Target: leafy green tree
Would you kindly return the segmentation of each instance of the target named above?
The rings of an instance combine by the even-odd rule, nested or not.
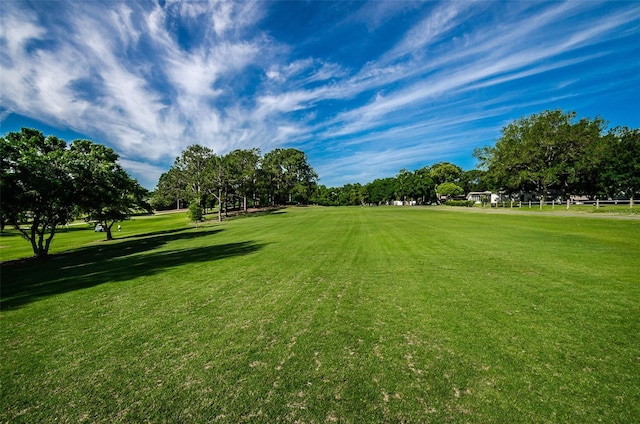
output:
[[[43,133],[34,129],[22,128],[21,132],[11,132],[0,139],[0,180],[1,214],[6,223],[18,230],[21,235],[30,242],[35,257],[46,257],[57,228],[71,220],[75,209],[74,192],[74,182],[70,174],[69,165],[70,160],[65,141],[53,136],[44,137]]]
[[[126,218],[133,210],[150,209],[145,200],[147,192],[117,164],[118,155],[111,149],[87,140],[76,140],[67,148],[66,142],[54,136],[45,137],[40,131],[24,128],[19,132],[10,133],[0,139],[0,155],[1,159],[0,184],[2,200],[2,216],[30,242],[36,257],[46,257],[57,228],[69,222],[77,212],[87,215],[89,219],[100,222],[107,233],[107,238],[112,239],[111,228],[114,223]]]
[[[434,182],[430,174],[430,167],[423,167],[413,172],[414,186],[416,200],[421,204],[429,203],[436,199],[436,195]]]
[[[337,189],[338,205],[345,206],[363,205],[367,199],[367,193],[364,187],[358,183],[353,184],[345,184],[344,186]]]
[[[238,194],[242,199],[242,208],[246,213],[248,205],[248,199],[250,196],[255,199],[255,194],[258,172],[257,173],[260,160],[260,150],[255,148],[247,150],[235,150],[229,153],[226,157],[228,164],[231,177],[230,182],[234,192]]]
[[[369,201],[377,204],[389,202],[393,200],[395,195],[396,180],[392,177],[387,177],[389,178],[376,179],[372,182],[365,185],[365,189],[367,192]]]
[[[299,150],[291,148],[287,149],[278,148],[264,155],[262,168],[263,172],[263,178],[265,178],[270,191],[270,199],[272,204],[298,203],[306,203],[311,196],[315,187],[317,179],[317,175],[308,162],[306,154]]]
[[[157,185],[152,197],[152,204],[155,209],[160,209],[169,208],[174,204],[176,209],[180,209],[181,201],[184,205],[186,198],[186,190],[187,188],[184,174],[177,167],[171,167],[167,172],[163,173],[160,177]]]
[[[617,195],[621,195],[630,199],[630,205],[633,206],[633,200],[640,192],[640,129],[631,129],[627,127],[617,127],[611,131],[607,138],[606,158],[603,162],[603,170],[601,176],[601,185],[610,198]]]
[[[447,162],[439,162],[430,167],[430,176],[436,186],[441,184],[445,182],[457,182],[460,177],[462,173],[462,169],[458,166]]]
[[[503,128],[501,136],[494,146],[476,150],[474,154],[480,161],[482,167],[486,169],[490,179],[500,188],[510,193],[533,191],[543,199],[553,189],[563,196],[577,193],[585,175],[585,165],[581,159],[595,143],[600,143],[605,122],[600,118],[575,120],[575,112],[565,113],[559,110],[543,112],[519,119]]]
[[[463,171],[460,175],[459,184],[463,189],[465,193],[487,191],[488,189],[488,184],[486,178],[486,171],[482,170],[474,169],[475,170]]]
[[[203,220],[203,211],[201,206],[196,202],[192,202],[189,206],[188,211],[188,215],[191,220],[197,223],[198,222]]]
[[[337,192],[335,188],[329,188],[324,185],[317,185],[311,198],[311,203],[323,206],[338,206],[338,199]]]
[[[207,186],[208,193],[216,199],[218,203],[218,221],[222,221],[222,211],[225,210],[225,215],[227,214],[226,205],[229,189],[230,189],[231,171],[227,157],[214,154],[209,157],[207,165],[207,174],[209,179]]]
[[[186,188],[188,198],[202,207],[204,202],[204,197],[210,188],[208,185],[211,181],[209,161],[213,155],[213,151],[206,147],[199,145],[189,145],[174,162],[175,172],[180,174]]]
[[[463,170],[459,166],[446,162],[440,162],[433,165],[430,169],[430,176],[434,182],[437,200],[438,199],[445,194],[438,192],[438,187],[444,183],[448,182],[452,183],[457,182]]]
[[[445,182],[437,186],[437,191],[439,195],[448,197],[461,195],[464,194],[463,188],[454,183],[450,182]]]
[[[413,173],[404,168],[399,171],[395,178],[396,182],[396,196],[398,200],[408,201],[409,200],[414,200],[416,191],[414,177]]]
[[[129,218],[131,214],[141,211],[151,212],[151,207],[147,202],[148,192],[129,176],[125,170],[117,163],[118,155],[114,150],[103,145],[94,143],[88,140],[74,140],[70,146],[69,153],[73,160],[68,167],[74,179],[75,187],[74,197],[80,211],[85,214],[87,220],[100,223],[106,234],[107,240],[113,240],[112,228],[115,223]]]

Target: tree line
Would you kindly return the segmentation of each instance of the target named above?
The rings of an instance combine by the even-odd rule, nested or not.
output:
[[[357,184],[348,184],[342,187],[332,188],[317,184],[317,175],[309,164],[305,153],[296,149],[276,149],[261,156],[259,149],[235,150],[225,155],[218,155],[208,148],[198,145],[188,146],[176,159],[172,167],[161,176],[151,201],[155,209],[183,208],[189,206],[193,218],[200,218],[207,209],[217,208],[219,221],[230,210],[245,210],[249,207],[271,206],[294,204],[316,204],[325,206],[358,205],[369,203],[379,204],[395,200],[412,201],[422,204],[436,202],[443,196],[459,195],[466,192],[487,189],[480,170],[464,171],[458,166],[448,162],[442,162],[411,172],[403,168],[396,177],[379,179],[365,185]]]
[[[394,201],[413,202],[419,205],[437,203],[444,198],[461,195],[468,192],[486,190],[487,186],[483,171],[477,170],[471,170],[465,171],[457,165],[447,162],[440,162],[433,165],[426,166],[414,171],[403,169],[394,177],[380,178],[366,184],[349,184],[339,187],[327,187],[323,185],[319,185],[311,198],[312,203],[327,206],[340,206],[374,204],[388,204]]]
[[[473,156],[478,160],[478,169],[466,171],[448,162],[442,162],[413,171],[403,169],[394,177],[378,179],[366,184],[347,184],[341,187],[327,187],[320,185],[312,197],[314,203],[325,205],[381,204],[399,200],[420,204],[437,203],[443,199],[472,192],[492,191],[517,200],[527,196],[542,200],[550,198],[565,200],[573,196],[607,199],[623,198],[632,200],[640,194],[640,130],[621,126],[606,131],[606,123],[601,117],[576,119],[576,112],[564,112],[560,110],[549,110],[516,120],[504,127],[495,145],[475,149]]]
[[[42,132],[34,129],[22,128],[21,132],[11,132],[0,139],[0,221],[3,229],[7,224],[18,230],[23,237],[30,242],[35,257],[46,257],[57,229],[75,219],[82,218],[89,222],[99,223],[106,232],[107,239],[112,239],[111,229],[114,223],[125,219],[132,213],[152,210],[146,200],[148,192],[142,187],[117,163],[118,154],[112,149],[88,140],[75,140],[69,144],[53,135],[45,137]]]
[[[199,218],[205,209],[217,207],[219,220],[231,209],[246,210],[251,207],[271,206],[293,204],[308,204],[315,189],[318,176],[310,165],[305,152],[292,148],[278,148],[261,156],[259,149],[237,149],[225,155],[220,155],[201,145],[190,145],[175,160],[173,166],[161,176],[151,201],[155,208],[160,209],[185,206],[189,205],[194,218]]]

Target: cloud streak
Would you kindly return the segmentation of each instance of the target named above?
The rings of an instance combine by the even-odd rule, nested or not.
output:
[[[627,58],[639,53],[640,9],[635,3],[613,2],[494,3],[490,2],[373,2],[344,6],[338,3],[295,3],[295,17],[283,13],[279,2],[198,2],[129,3],[60,2],[54,11],[43,3],[8,2],[3,6],[0,62],[1,116],[3,128],[25,116],[56,128],[80,133],[111,146],[121,154],[123,164],[150,189],[184,147],[197,142],[223,154],[233,149],[259,147],[262,151],[289,146],[304,149],[326,185],[337,185],[393,175],[401,168],[414,168],[445,159],[470,168],[473,147],[489,144],[498,136],[500,127],[512,119],[548,108],[572,109],[591,116],[598,114],[622,124],[637,126],[640,116],[637,102],[640,64]],[[600,95],[607,103],[594,102],[593,95]]]

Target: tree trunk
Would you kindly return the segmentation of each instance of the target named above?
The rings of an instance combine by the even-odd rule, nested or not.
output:
[[[218,222],[221,222],[222,220],[222,189],[219,189],[218,194]]]
[[[114,223],[111,223],[111,225],[103,225],[104,230],[105,228],[107,240],[113,240],[111,229],[111,228]]]
[[[45,257],[48,255],[48,250],[49,252],[50,245],[55,234],[55,227],[51,229],[51,231],[49,237],[46,239],[43,253]]]
[[[32,226],[31,231],[31,236],[26,238],[31,242],[31,243],[34,256],[38,257],[40,256],[40,252],[38,248],[38,245],[36,241],[36,227]]]

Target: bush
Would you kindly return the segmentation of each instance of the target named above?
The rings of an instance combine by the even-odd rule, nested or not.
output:
[[[473,207],[475,203],[474,201],[470,200],[447,200],[444,204],[448,206],[456,206],[469,207]]]

